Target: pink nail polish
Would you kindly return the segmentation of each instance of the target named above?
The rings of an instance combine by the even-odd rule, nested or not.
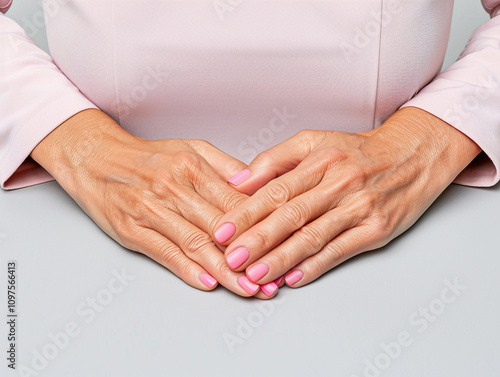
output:
[[[201,274],[199,277],[201,282],[209,288],[213,288],[217,283],[217,280],[210,275],[205,273],[206,274]]]
[[[225,257],[228,263],[231,268],[236,269],[238,268],[246,262],[250,256],[249,250],[244,247],[239,247]]]
[[[239,185],[245,181],[251,176],[251,172],[249,169],[245,169],[236,174],[230,178],[229,177],[228,182],[236,186]]]
[[[273,282],[278,286],[280,285],[284,277],[282,276],[280,277]]]
[[[267,296],[269,297],[271,296],[277,291],[278,287],[274,282],[270,282],[270,283],[263,285],[260,288],[263,293]]]
[[[222,225],[216,230],[214,235],[217,242],[222,244],[223,243],[227,241],[235,234],[236,230],[235,225],[231,223],[226,223]]]
[[[269,271],[269,267],[265,264],[261,263],[254,266],[247,271],[247,275],[250,279],[251,281],[256,282],[264,277]]]
[[[289,273],[285,276],[285,280],[287,284],[287,285],[291,286],[295,284],[300,281],[303,277],[303,272],[299,270],[296,270]]]
[[[260,286],[251,282],[246,276],[241,276],[238,280],[239,285],[245,290],[248,294],[253,295],[260,289]]]

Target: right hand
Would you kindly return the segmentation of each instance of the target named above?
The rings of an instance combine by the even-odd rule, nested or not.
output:
[[[227,266],[223,254],[209,236],[222,216],[248,197],[225,183],[230,176],[246,167],[243,163],[224,153],[205,141],[174,139],[151,141],[138,138],[128,133],[103,113],[97,110],[86,110],[74,116],[53,131],[33,151],[31,156],[51,174],[103,231],[126,248],[143,253],[167,268],[191,286],[203,290],[211,290],[219,283],[238,295],[268,298],[240,272],[234,272]]]

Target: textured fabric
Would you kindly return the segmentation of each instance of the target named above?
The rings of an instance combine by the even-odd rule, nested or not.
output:
[[[51,53],[56,65],[33,45],[19,27],[5,17],[0,17],[0,115],[0,149],[0,182],[3,188],[15,188],[46,181],[51,177],[32,161],[21,164],[40,140],[68,117],[95,104],[133,134],[146,138],[187,138],[204,139],[246,163],[259,153],[305,128],[357,132],[377,127],[403,104],[417,106],[442,118],[474,139],[489,156],[472,164],[457,181],[471,185],[491,185],[497,182],[500,163],[500,108],[495,109],[493,103],[500,103],[500,91],[492,89],[500,79],[500,40],[499,19],[493,19],[476,31],[461,59],[409,102],[440,71],[448,40],[454,0],[353,0],[346,2],[327,0],[253,0],[249,2],[229,2],[222,0],[143,1],[81,0],[46,0],[47,29]],[[479,107],[472,115],[458,117],[449,110],[454,103]],[[483,0],[484,8],[494,15],[500,2]],[[479,105],[473,105],[469,97],[480,93]]]

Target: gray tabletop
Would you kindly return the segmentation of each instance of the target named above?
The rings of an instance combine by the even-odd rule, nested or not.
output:
[[[1,249],[0,257],[2,304],[7,311],[5,274],[9,261],[16,261],[17,365],[26,375],[67,376],[149,376],[160,374],[170,376],[271,376],[276,374],[290,376],[312,375],[317,376],[497,376],[500,372],[500,329],[498,322],[500,311],[500,249],[498,243],[500,187],[485,190],[452,185],[412,229],[383,249],[353,259],[312,284],[300,289],[283,288],[275,299],[267,302],[240,298],[220,287],[208,294],[191,288],[163,268],[138,254],[125,250],[101,232],[55,182],[13,192],[0,192],[0,217]],[[17,374],[8,370],[4,359],[0,374],[8,376]],[[4,326],[2,349],[7,345],[7,330]]]
[[[0,375],[5,376],[227,376],[397,376],[498,376],[500,372],[500,328],[498,321],[500,310],[500,251],[499,242],[500,186],[490,189],[479,189],[452,185],[412,229],[383,249],[354,258],[308,286],[294,290],[283,287],[275,299],[267,302],[240,298],[220,287],[213,292],[205,293],[191,288],[166,270],[143,256],[125,250],[101,232],[55,182],[12,192],[0,192],[0,294],[4,324],[0,336],[3,353]],[[456,17],[448,62],[453,60],[475,25],[485,19],[478,2],[457,2]],[[15,318],[17,371],[8,369],[9,321]],[[14,312],[9,314],[7,276],[9,262],[15,262],[16,292]],[[12,16],[21,20],[27,10],[18,0]],[[33,7],[28,17],[38,11]]]

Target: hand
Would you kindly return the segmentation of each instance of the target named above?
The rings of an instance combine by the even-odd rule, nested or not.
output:
[[[245,167],[243,163],[225,154],[206,142],[193,140],[167,140],[149,141],[137,138],[126,132],[101,112],[89,109],[75,116],[54,131],[35,148],[31,156],[44,166],[95,222],[110,236],[125,247],[143,253],[167,268],[190,285],[202,290],[212,290],[219,282],[230,290],[242,296],[253,296],[260,288],[249,282],[243,274],[231,271],[226,265],[223,254],[208,235],[222,215],[248,197],[230,187],[225,181],[231,174]],[[268,298],[259,292],[259,298]]]
[[[322,131],[304,131],[258,156],[247,169],[229,180],[241,191],[252,196],[239,206],[230,211],[219,220],[217,227],[234,228],[235,233],[211,233],[222,244],[230,243],[225,252],[227,262],[235,272],[246,270],[247,277],[257,284],[265,284],[284,274],[288,286],[300,287],[314,280],[337,265],[362,252],[382,247],[410,227],[453,180],[474,158],[480,151],[479,147],[466,136],[434,116],[416,108],[407,108],[399,111],[379,128],[369,132],[356,134]]]

